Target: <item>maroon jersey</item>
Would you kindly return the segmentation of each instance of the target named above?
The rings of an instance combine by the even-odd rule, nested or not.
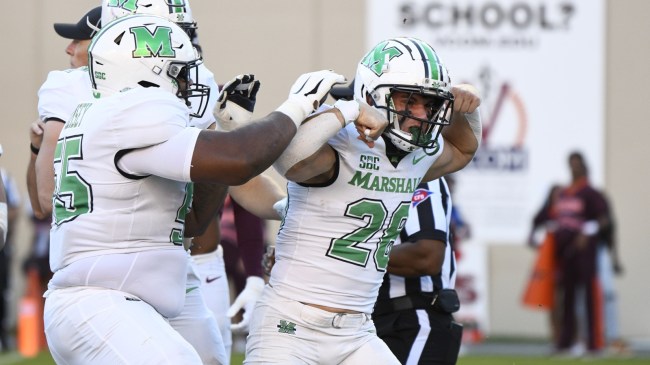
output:
[[[579,180],[561,192],[555,205],[553,211],[557,225],[555,236],[558,247],[558,257],[572,254],[574,248],[570,247],[576,236],[580,233],[585,222],[599,219],[601,217],[607,215],[607,206],[603,198],[602,194],[590,186],[586,178]],[[595,236],[590,239],[595,241]]]

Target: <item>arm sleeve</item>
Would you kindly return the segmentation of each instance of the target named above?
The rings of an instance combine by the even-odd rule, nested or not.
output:
[[[298,128],[295,136],[285,150],[274,163],[273,167],[283,176],[297,163],[304,160],[312,155],[318,150],[342,129],[342,125],[334,111],[329,111],[333,108],[321,106],[319,113],[312,116]]]
[[[201,130],[191,127],[184,129],[179,133],[162,143],[148,147],[129,151],[124,151],[116,157],[116,167],[124,174],[139,177],[150,175],[154,175],[173,180],[189,182],[191,181],[190,177],[191,163],[197,138]]]

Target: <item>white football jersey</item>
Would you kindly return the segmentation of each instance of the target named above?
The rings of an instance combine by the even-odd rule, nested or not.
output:
[[[61,71],[50,71],[47,78],[38,91],[38,110],[40,119],[44,121],[51,118],[55,118],[66,122],[72,114],[80,102],[91,100],[93,98],[91,81],[87,66]]]
[[[55,189],[53,199],[53,225],[51,233],[51,269],[55,271],[79,259],[98,255],[134,252],[155,249],[182,249],[184,219],[191,202],[192,184],[165,179],[155,176],[131,176],[117,169],[116,163],[120,155],[129,150],[155,145],[165,141],[187,127],[189,110],[177,97],[164,90],[137,88],[90,102],[79,104],[62,131],[56,147],[54,159],[55,175]]]
[[[421,148],[407,155],[394,167],[386,156],[384,139],[380,138],[372,149],[359,140],[354,124],[350,124],[327,142],[336,150],[338,170],[332,182],[326,186],[307,186],[292,182],[288,182],[288,211],[276,239],[276,262],[273,268],[270,283],[279,294],[301,302],[371,313],[387,266],[390,249],[405,224],[413,192],[429,168],[441,154],[443,140],[435,153],[429,156]]]

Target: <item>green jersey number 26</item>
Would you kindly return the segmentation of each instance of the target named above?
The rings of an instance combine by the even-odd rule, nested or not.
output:
[[[402,202],[390,215],[382,201],[363,199],[348,205],[345,216],[354,219],[367,221],[366,225],[340,238],[332,239],[327,256],[356,265],[365,267],[372,254],[375,267],[378,271],[385,271],[388,264],[388,257],[393,244],[404,225],[408,214],[410,202]],[[374,251],[366,248],[358,247],[359,244],[368,241],[383,228],[388,219],[388,224],[379,241]]]

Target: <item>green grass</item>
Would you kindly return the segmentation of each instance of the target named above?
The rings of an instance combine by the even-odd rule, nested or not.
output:
[[[583,359],[565,359],[545,357],[498,356],[468,355],[459,359],[457,365],[557,365],[590,364],[617,365],[648,365],[650,360],[646,358],[642,359],[638,358],[615,358]],[[38,357],[29,359],[23,359],[16,353],[0,354],[0,364],[5,365],[51,365],[55,364],[47,351],[41,353]],[[231,365],[237,365],[242,364],[243,358],[243,354],[234,354],[232,360]]]
[[[571,365],[578,364],[629,365],[648,365],[649,359],[598,358],[600,359],[564,359],[548,357],[532,357],[510,356],[488,356],[468,355],[459,359],[457,365]]]

